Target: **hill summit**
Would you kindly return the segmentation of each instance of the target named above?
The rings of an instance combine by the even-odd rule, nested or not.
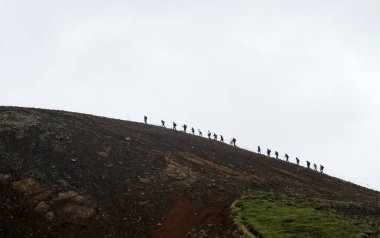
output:
[[[293,207],[302,204],[313,209],[310,213],[314,218],[319,211],[333,212],[343,221],[356,229],[363,236],[374,237],[379,235],[380,213],[380,193],[300,166],[251,152],[216,141],[156,126],[89,115],[62,111],[13,107],[0,107],[0,237],[193,237],[277,237],[266,233],[258,219],[251,223],[244,210],[251,203],[256,215],[264,205],[269,207],[281,206],[276,212],[289,207],[288,199],[292,198]],[[289,211],[304,213],[303,208],[298,207]],[[287,226],[294,221],[281,221]]]

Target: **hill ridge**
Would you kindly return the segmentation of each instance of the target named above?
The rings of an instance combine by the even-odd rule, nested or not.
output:
[[[300,166],[205,138],[163,128],[158,126],[78,113],[44,109],[12,107],[0,107],[0,205],[5,209],[0,209],[0,232],[10,236],[27,234],[67,237],[171,237],[200,236],[236,237],[242,234],[230,217],[230,205],[243,194],[258,191],[285,193],[298,193],[317,198],[346,201],[376,207],[380,193]],[[372,212],[365,210],[368,214],[377,214],[378,210]],[[11,229],[14,224],[18,224],[18,230]]]

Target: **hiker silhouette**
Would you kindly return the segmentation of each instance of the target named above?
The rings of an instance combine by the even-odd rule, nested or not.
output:
[[[236,146],[236,139],[234,138],[232,138],[232,141],[231,141],[234,146]]]
[[[310,163],[311,162],[307,161],[307,166],[310,170]]]
[[[208,135],[207,133],[209,139],[211,139],[211,133],[212,132],[208,131]]]
[[[279,155],[279,154],[276,150],[275,152],[275,156],[277,160]]]
[[[198,131],[199,136],[201,136],[202,138],[203,134],[202,136],[202,132],[199,128]]]
[[[144,116],[144,123],[147,124],[147,118],[148,120],[147,116]]]
[[[162,127],[165,127],[165,121],[163,120],[161,120]]]
[[[286,154],[285,155],[286,162],[289,162],[289,156],[290,155]]]
[[[320,172],[323,173],[324,167],[323,165],[320,165]]]
[[[296,162],[298,166],[300,161],[298,158],[298,157],[296,157]]]
[[[173,130],[177,130],[176,127],[177,125],[174,121],[173,123]]]
[[[257,150],[259,154],[261,154],[261,150],[260,146],[258,146],[258,150]]]
[[[193,135],[195,134],[195,130],[192,126],[191,131]]]
[[[185,133],[186,133],[187,125],[185,124],[181,127],[183,127]]]
[[[224,139],[222,135],[220,135],[220,141],[223,142],[224,142]]]
[[[271,151],[270,149],[267,149],[267,156],[270,157]]]
[[[216,139],[217,141],[217,134],[215,132],[213,136],[215,141]]]
[[[313,166],[315,170],[317,170],[317,166],[314,162]]]

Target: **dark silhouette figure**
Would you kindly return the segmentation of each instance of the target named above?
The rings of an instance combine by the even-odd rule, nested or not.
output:
[[[231,141],[234,146],[236,146],[236,139],[234,138],[232,138],[232,141]]]
[[[165,121],[163,120],[161,120],[162,127],[165,127]]]
[[[320,165],[320,172],[323,173],[324,167],[323,165]]]
[[[220,135],[220,141],[223,142],[224,142],[224,139],[222,135]]]
[[[213,136],[215,141],[216,139],[217,141],[217,134],[215,132]]]
[[[310,168],[310,163],[311,162],[307,161],[307,168],[311,169]]]
[[[315,170],[317,170],[317,166],[314,162],[313,166]]]
[[[208,131],[208,138],[211,139],[211,133],[212,132]]]
[[[258,146],[258,150],[257,150],[259,154],[261,154],[261,150],[260,146]]]
[[[148,120],[147,116],[144,116],[144,123],[147,124],[147,118]]]
[[[202,132],[199,128],[198,130],[199,136],[201,136],[202,138],[203,134],[202,136]]]
[[[267,149],[267,156],[270,157],[271,151],[270,149]]]
[[[195,130],[192,126],[191,131],[193,135],[195,134]]]
[[[176,127],[177,125],[174,121],[173,123],[173,130],[177,130]]]
[[[279,154],[276,150],[275,152],[275,156],[277,160],[279,155]]]
[[[286,162],[289,162],[289,156],[290,155],[286,154],[285,155]]]
[[[298,157],[296,157],[296,162],[298,166],[300,161],[298,158]]]
[[[184,132],[186,133],[187,125],[185,123],[182,127],[184,128]]]

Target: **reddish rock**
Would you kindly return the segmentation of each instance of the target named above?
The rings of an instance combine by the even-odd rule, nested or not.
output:
[[[73,203],[70,203],[66,205],[61,209],[58,211],[62,214],[68,219],[87,219],[91,217],[95,214],[95,209],[91,207],[81,205]]]
[[[22,193],[26,195],[32,195],[40,192],[44,189],[42,189],[39,182],[35,179],[31,177],[29,177],[16,182],[13,182],[12,184],[12,188],[16,191]]]
[[[42,201],[40,202],[39,202],[35,209],[35,211],[40,212],[47,212],[50,208],[50,206],[43,201]]]
[[[74,191],[68,191],[66,192],[62,192],[58,193],[58,194],[54,199],[53,197],[53,201],[59,201],[72,198],[79,195],[78,194],[78,193]]]

